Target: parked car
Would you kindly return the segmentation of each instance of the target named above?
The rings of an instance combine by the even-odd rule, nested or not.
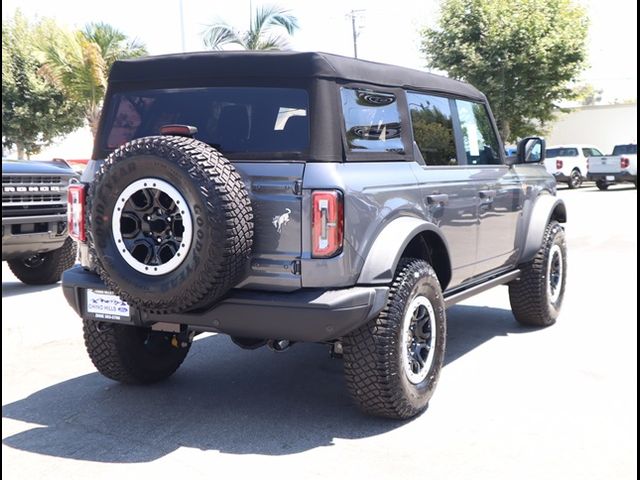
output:
[[[633,183],[637,188],[637,144],[625,144],[615,146],[611,156],[600,156],[596,155],[589,158],[589,165],[588,174],[590,179],[595,181],[597,187],[601,190],[607,190],[610,185],[621,182],[626,182]]]
[[[81,265],[64,272],[63,293],[83,321],[86,346],[94,365],[106,377],[125,383],[150,383],[169,377],[182,363],[196,334],[207,331],[228,334],[241,348],[269,347],[279,352],[299,341],[326,343],[343,359],[347,386],[358,405],[370,414],[406,419],[424,411],[435,389],[444,360],[447,307],[497,285],[507,285],[514,318],[524,325],[549,326],[558,319],[566,284],[565,204],[556,195],[555,180],[544,170],[544,139],[524,138],[508,164],[485,96],[471,85],[427,73],[327,54],[284,52],[209,52],[118,61],[112,68],[93,157],[79,184],[70,188],[72,235],[79,241]]]
[[[546,153],[545,166],[548,172],[554,176],[559,183],[567,183],[570,189],[579,188],[587,177],[588,168],[587,163],[587,159],[592,156],[601,155],[600,150],[592,145],[576,144],[563,145],[548,147]]]
[[[2,159],[2,260],[8,262],[9,267],[19,280],[28,284],[47,284],[59,282],[63,271],[74,265],[76,258],[76,246],[74,241],[68,237],[67,218],[67,187],[70,181],[79,178],[68,165],[62,162],[44,162],[8,160]]]

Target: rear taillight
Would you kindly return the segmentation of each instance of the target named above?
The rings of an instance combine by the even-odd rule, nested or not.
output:
[[[68,188],[68,200],[67,213],[69,234],[74,240],[84,242],[86,241],[85,222],[85,186],[81,184],[71,184]]]
[[[563,161],[559,159],[557,159],[556,162],[556,169],[558,169],[558,170],[563,168]]]
[[[324,258],[331,257],[337,254],[341,251],[343,243],[343,206],[342,195],[339,191],[333,190],[325,191],[312,191],[312,256],[316,258]]]
[[[620,161],[620,165],[622,169],[628,168],[630,163],[629,158],[625,157],[621,157]]]

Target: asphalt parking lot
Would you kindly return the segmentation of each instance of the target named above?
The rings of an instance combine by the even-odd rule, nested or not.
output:
[[[616,186],[603,193],[591,186],[576,191],[560,190],[568,208],[567,234],[569,249],[568,285],[562,314],[556,326],[540,330],[518,326],[510,313],[506,287],[499,287],[450,309],[446,365],[427,413],[409,422],[397,422],[365,417],[351,403],[344,386],[341,361],[329,358],[325,346],[297,344],[285,353],[239,350],[227,337],[212,335],[197,339],[184,365],[169,381],[149,387],[125,387],[98,375],[85,353],[80,321],[64,300],[59,285],[37,288],[21,285],[3,263],[2,278],[2,474],[11,479],[60,478],[228,478],[252,478],[525,479],[636,479],[637,463],[637,192],[626,186]]]

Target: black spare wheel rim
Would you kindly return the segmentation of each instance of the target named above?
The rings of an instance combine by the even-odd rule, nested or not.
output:
[[[137,271],[151,275],[163,275],[176,269],[185,259],[192,242],[193,232],[193,220],[186,201],[179,191],[166,181],[156,178],[143,178],[132,183],[122,192],[113,211],[112,232],[124,261]]]
[[[87,222],[91,251],[96,263],[97,270],[107,287],[129,303],[143,309],[162,312],[179,312],[212,304],[240,281],[248,266],[253,234],[253,216],[250,201],[240,176],[226,158],[215,149],[195,139],[170,136],[139,138],[120,147],[109,156],[97,174],[89,192]]]

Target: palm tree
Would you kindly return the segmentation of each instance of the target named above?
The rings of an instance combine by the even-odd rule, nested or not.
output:
[[[221,50],[223,46],[233,44],[238,45],[247,50],[276,50],[283,49],[287,43],[287,39],[281,30],[285,30],[288,35],[292,35],[299,27],[297,19],[290,11],[274,5],[263,5],[254,11],[251,18],[249,31],[239,32],[222,20],[218,20],[213,24],[208,26],[203,35],[205,46],[213,50]]]
[[[109,72],[111,67],[116,60],[134,57],[146,54],[145,46],[135,40],[131,41],[121,32],[106,23],[89,23],[84,30],[48,39],[41,47],[45,54],[45,64],[42,71],[52,81],[62,86],[70,95],[82,104],[86,120],[94,137],[96,133]]]

